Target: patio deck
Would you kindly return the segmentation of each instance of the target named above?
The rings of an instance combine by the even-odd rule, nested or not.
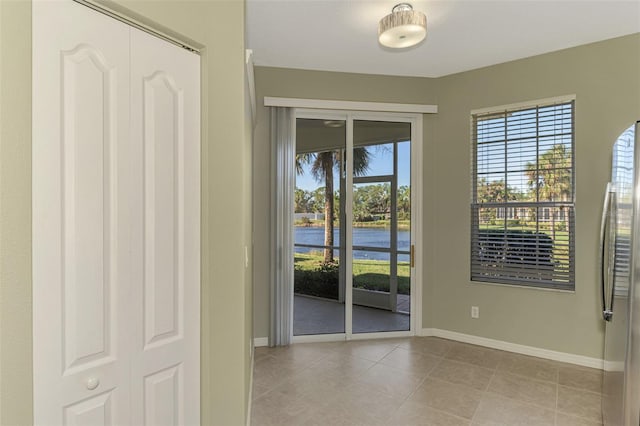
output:
[[[327,334],[344,333],[344,304],[333,300],[315,298],[298,295],[294,295],[294,335]],[[385,310],[354,305],[353,310],[353,333],[360,333],[409,330],[410,326],[410,297],[405,295],[398,295],[398,310],[407,313],[395,313]]]

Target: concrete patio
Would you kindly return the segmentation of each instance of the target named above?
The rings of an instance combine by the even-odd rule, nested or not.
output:
[[[336,301],[299,295],[294,295],[294,335],[328,334],[339,333],[344,333],[344,315],[345,305]],[[365,333],[389,331],[404,331],[410,329],[410,295],[398,295],[398,310],[404,313],[395,313],[385,310],[354,305],[353,310],[353,333]]]

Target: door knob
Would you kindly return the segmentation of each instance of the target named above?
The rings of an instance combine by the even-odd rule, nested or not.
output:
[[[86,383],[86,386],[88,390],[92,390],[96,389],[99,385],[100,382],[98,378],[92,377],[88,379]]]

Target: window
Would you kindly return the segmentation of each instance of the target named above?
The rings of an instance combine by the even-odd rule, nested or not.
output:
[[[574,100],[555,102],[472,114],[472,152],[471,257],[471,280],[574,290]]]

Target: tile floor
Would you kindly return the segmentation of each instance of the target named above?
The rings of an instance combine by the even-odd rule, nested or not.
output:
[[[257,348],[254,361],[252,425],[363,425],[535,425],[582,426],[601,425],[601,371],[432,337],[409,338],[327,343],[299,344],[284,348]]]

